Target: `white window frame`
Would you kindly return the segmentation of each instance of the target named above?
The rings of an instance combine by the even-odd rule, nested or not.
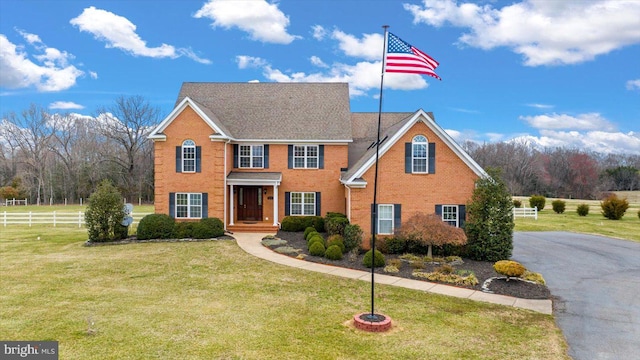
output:
[[[203,194],[201,193],[175,193],[175,219],[198,219],[202,218]],[[179,209],[186,210],[186,216],[179,216]],[[182,203],[185,199],[187,203]],[[185,196],[187,198],[180,199]]]
[[[182,144],[181,151],[182,161],[182,165],[181,163],[183,173],[196,173],[196,143],[192,140],[186,140]]]
[[[442,216],[442,221],[450,225],[455,227],[459,227],[459,206],[457,205],[442,205],[442,211],[441,218]]]
[[[316,216],[316,192],[291,192],[289,202],[289,214],[292,216]],[[309,198],[312,198],[312,201],[309,201]],[[308,210],[312,210],[309,212]]]
[[[377,226],[378,234],[383,235],[390,235],[394,233],[394,205],[392,204],[378,204],[377,221]],[[381,225],[383,221],[386,222],[390,222],[391,226],[391,232],[383,232]],[[390,217],[382,217],[382,208],[390,208]]]
[[[427,138],[423,135],[415,135],[412,140],[412,145],[411,152],[412,160],[411,158],[412,173],[423,174],[428,173],[428,142]],[[418,156],[416,153],[416,146],[424,147],[424,156]],[[416,170],[416,161],[420,161],[420,164],[424,163],[424,171]]]
[[[244,145],[240,144],[238,147],[238,168],[264,168],[264,145]],[[243,166],[243,159],[249,158],[249,166]],[[249,155],[243,155],[243,148],[249,148]],[[260,166],[255,166],[254,161],[260,158]],[[256,155],[258,147],[260,150],[260,154]]]
[[[320,157],[319,152],[319,145],[293,145],[293,169],[318,169]],[[301,149],[304,155],[296,155],[296,151]],[[309,155],[310,149],[315,149],[315,155]],[[310,166],[309,164],[310,160],[315,160],[315,166]],[[302,160],[303,165],[299,167],[296,160]]]

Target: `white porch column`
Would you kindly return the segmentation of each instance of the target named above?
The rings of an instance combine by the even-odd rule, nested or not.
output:
[[[273,212],[273,226],[277,226],[279,217],[278,212],[278,186],[274,184],[273,191],[273,207],[274,205]]]
[[[233,226],[234,224],[234,213],[235,215],[234,208],[234,187],[231,183],[230,186],[229,207],[230,207],[229,222],[229,226]]]

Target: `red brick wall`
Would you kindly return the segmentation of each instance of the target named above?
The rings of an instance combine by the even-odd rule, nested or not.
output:
[[[422,122],[418,122],[381,157],[379,163],[378,191],[377,204],[401,204],[401,216],[403,222],[417,212],[434,213],[436,204],[446,204],[453,205],[466,204],[472,195],[477,175],[441,140]],[[365,233],[362,245],[368,249],[371,235],[371,206],[373,200],[375,164],[362,176],[368,183],[365,189],[351,189],[351,222],[360,225]],[[426,135],[428,142],[436,142],[435,174],[405,174],[405,143],[410,142],[414,136],[419,134]]]

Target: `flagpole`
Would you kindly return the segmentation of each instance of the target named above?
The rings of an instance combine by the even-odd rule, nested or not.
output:
[[[373,320],[375,316],[374,310],[375,308],[375,255],[376,248],[375,248],[378,218],[377,197],[378,166],[380,142],[381,122],[381,117],[383,93],[384,76],[388,36],[388,25],[383,25],[384,33],[382,65],[379,102],[379,109],[377,129],[376,152],[373,198],[372,215],[372,232],[371,249],[372,253],[371,276],[371,312],[370,316]]]

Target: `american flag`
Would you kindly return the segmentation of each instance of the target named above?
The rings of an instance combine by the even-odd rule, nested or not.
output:
[[[430,56],[391,33],[388,34],[386,57],[385,72],[425,74],[441,80],[441,78],[435,73],[435,69],[440,64]]]

